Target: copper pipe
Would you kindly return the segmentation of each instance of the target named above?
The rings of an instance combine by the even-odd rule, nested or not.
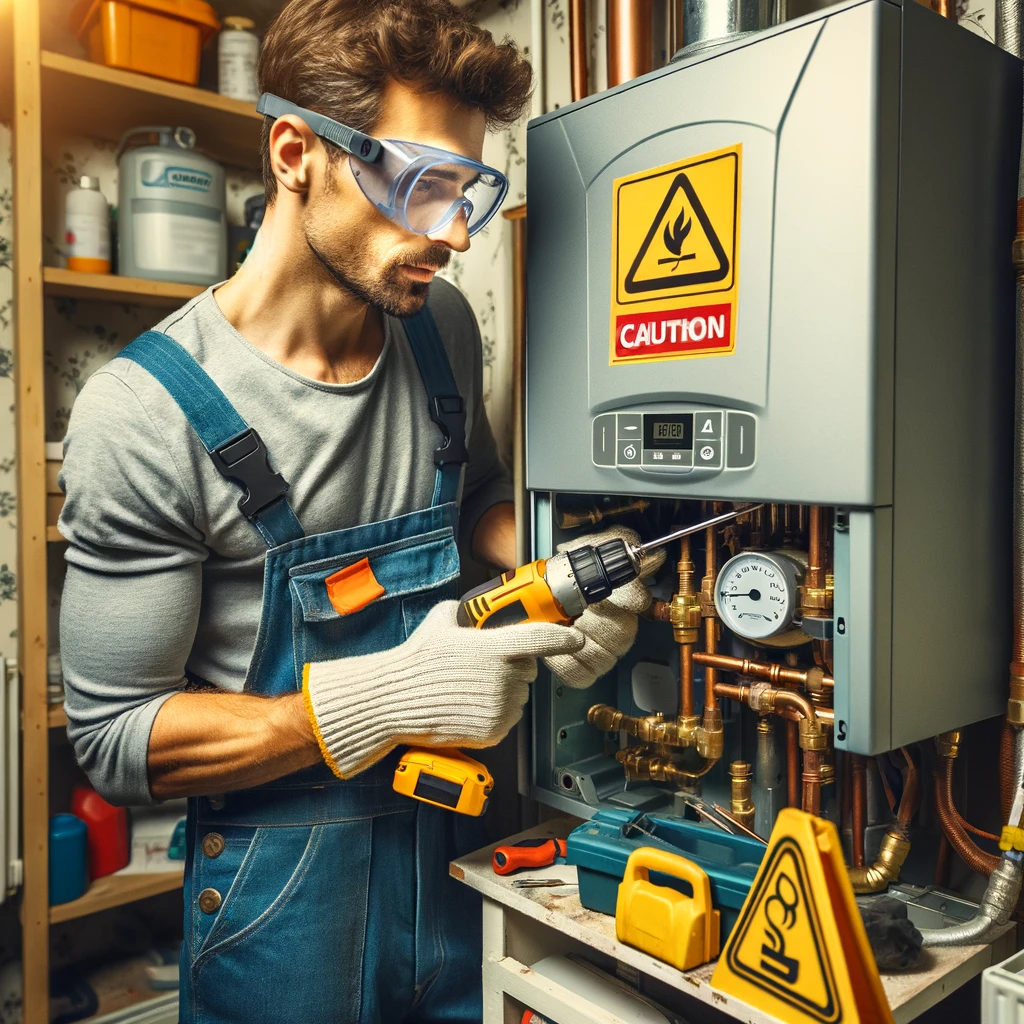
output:
[[[649,72],[653,66],[653,0],[607,0],[607,69],[608,87],[610,88]]]
[[[937,857],[934,879],[935,886],[945,887],[948,885],[949,875],[951,847],[948,840],[945,835],[941,835],[940,845]]]
[[[787,804],[791,807],[799,807],[800,797],[800,778],[798,725],[794,720],[788,720],[786,727],[786,753],[787,775]]]
[[[717,573],[717,527],[709,527],[705,532],[705,566],[704,589],[713,596]],[[705,708],[717,707],[716,696],[717,673],[713,665],[705,663]],[[715,655],[717,646],[717,617],[713,613],[704,619],[705,646],[705,655]],[[706,584],[710,579],[710,587]]]
[[[695,652],[694,659],[697,663],[707,666],[713,666],[722,670],[766,680],[775,685],[790,683],[812,690],[821,689],[832,689],[834,685],[834,677],[823,674],[819,669],[801,670],[787,668],[774,663],[755,661],[702,652]]]
[[[899,826],[905,832],[909,829],[910,823],[919,806],[920,788],[920,774],[916,764],[907,747],[901,747],[900,750],[907,765],[907,769],[904,780],[903,792],[900,801],[897,816]]]
[[[952,794],[952,784],[954,760],[949,757],[939,757],[939,768],[934,774],[935,799],[937,812],[943,832],[953,849],[970,869],[985,875],[990,875],[999,862],[999,858],[980,850],[960,825],[954,810]]]
[[[771,545],[775,543],[779,533],[781,517],[780,516],[781,506],[778,504],[771,504],[769,510],[769,537],[768,541]]]
[[[682,717],[695,717],[694,697],[693,644],[680,644],[681,712]]]
[[[825,726],[831,728],[834,726],[834,708],[822,707],[814,705],[817,719]],[[786,707],[776,709],[775,714],[789,722],[797,723],[805,717],[793,708]]]
[[[842,769],[840,799],[840,828],[841,832],[849,828],[852,835],[852,801],[851,797],[852,787],[852,769],[851,754],[843,753],[841,757]],[[837,754],[837,759],[841,756]]]
[[[569,0],[569,36],[572,101],[576,102],[588,95],[588,87],[587,48],[585,6],[584,0]]]
[[[824,762],[824,753],[820,751],[804,750],[803,755],[802,794],[802,810],[816,816],[820,816],[821,806],[821,769]]]
[[[861,755],[849,754],[851,762],[852,816],[852,859],[853,865],[859,867],[864,865],[864,845],[867,809],[866,798],[866,761]]]
[[[809,510],[809,558],[806,576],[806,587],[816,589],[825,589],[825,566],[822,521],[823,509],[819,506],[811,506]]]
[[[770,700],[773,705],[772,711],[787,708],[794,710],[801,718],[814,721],[818,716],[815,707],[802,695],[790,690],[768,688],[763,694],[764,700]],[[756,687],[716,683],[714,692],[716,697],[722,697],[749,704],[752,692],[756,695]]]
[[[693,663],[694,646],[692,642],[680,643],[680,683],[681,687],[680,714],[684,717],[693,717],[695,713]],[[679,581],[678,592],[681,597],[694,595],[694,565],[691,559],[691,538],[687,536],[681,539],[680,557],[677,568]],[[682,634],[688,639],[695,639],[696,631]],[[695,607],[692,612],[698,613]]]

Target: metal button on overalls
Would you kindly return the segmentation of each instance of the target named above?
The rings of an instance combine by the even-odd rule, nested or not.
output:
[[[480,822],[403,797],[391,788],[400,751],[348,781],[339,780],[323,765],[266,785],[216,798],[190,800],[184,935],[181,958],[180,1024],[272,1024],[299,1020],[317,1024],[408,1024],[422,1020],[467,1024],[481,1021],[481,906],[473,892],[448,877],[447,861],[486,843]],[[270,468],[263,442],[189,353],[166,335],[149,331],[121,352],[150,372],[174,397],[221,473],[246,489],[239,506],[267,543],[260,627],[244,690],[268,697],[300,691],[304,663],[374,653],[402,644],[437,602],[458,596],[458,503],[465,452],[465,413],[442,341],[428,309],[403,323],[423,383],[431,417],[445,440],[435,454],[435,487],[430,507],[382,521],[307,537],[286,496],[288,484]],[[384,593],[358,612],[342,614],[331,604],[326,578],[367,558]],[[402,328],[392,320],[394,344],[401,344]]]
[[[215,889],[211,888],[206,888],[200,892],[197,902],[201,910],[206,914],[212,914],[218,910],[222,902],[221,894]]]
[[[204,855],[209,858],[214,858],[219,856],[223,851],[225,847],[225,842],[223,836],[215,832],[211,832],[206,835],[202,842],[202,850]]]

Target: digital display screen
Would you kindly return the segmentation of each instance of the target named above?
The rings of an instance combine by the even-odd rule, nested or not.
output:
[[[693,414],[655,414],[644,414],[644,448],[650,450],[693,450]]]

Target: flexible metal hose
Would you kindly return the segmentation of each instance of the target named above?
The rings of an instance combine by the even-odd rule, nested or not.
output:
[[[1012,851],[1003,853],[989,878],[989,882],[977,914],[972,920],[961,925],[940,929],[925,929],[921,932],[924,946],[951,946],[979,944],[989,941],[994,930],[1007,923],[1020,895],[1024,867],[1021,854]],[[1016,764],[1024,764],[1024,731],[1018,730],[1015,737]],[[1015,781],[1017,790],[1024,784],[1024,773],[1019,772]]]
[[[961,824],[952,799],[952,782],[954,759],[947,757],[941,757],[934,778],[936,808],[943,833],[954,850],[971,870],[990,876],[999,862],[999,857],[980,850],[964,829]]]
[[[1021,30],[1020,0],[997,0],[995,18],[996,45],[1017,57],[1022,57]]]

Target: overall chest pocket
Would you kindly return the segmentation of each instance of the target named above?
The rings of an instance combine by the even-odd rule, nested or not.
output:
[[[296,678],[300,680],[304,663],[379,652],[397,646],[408,637],[435,603],[458,596],[459,556],[451,529],[444,529],[415,538],[292,567],[289,573]]]

